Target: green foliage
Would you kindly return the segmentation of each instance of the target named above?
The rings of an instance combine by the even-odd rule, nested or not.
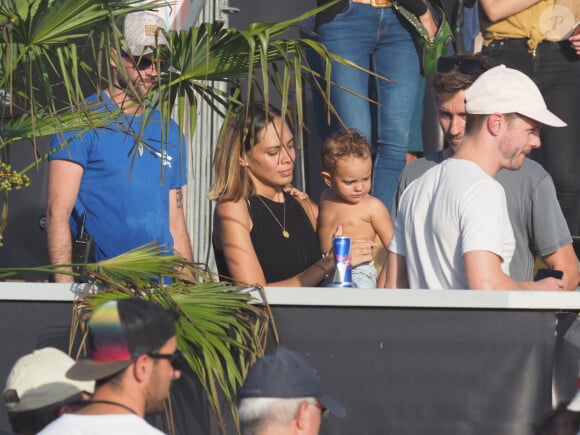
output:
[[[172,254],[166,247],[155,244],[150,244],[110,259],[87,265],[91,283],[82,289],[82,297],[75,302],[74,308],[73,333],[84,333],[86,319],[92,310],[107,300],[132,297],[145,298],[154,301],[179,314],[176,325],[178,346],[182,351],[189,365],[200,380],[212,408],[216,413],[219,423],[223,425],[223,413],[219,398],[225,398],[231,405],[231,412],[235,417],[236,392],[241,385],[250,366],[256,357],[264,354],[270,317],[267,308],[244,289],[229,283],[212,281],[212,277],[201,267]],[[171,278],[172,282],[166,285],[161,284],[163,278]],[[57,266],[46,266],[44,270],[55,270]],[[77,354],[83,353],[82,347]]]
[[[7,221],[9,189],[27,186],[26,173],[48,156],[36,154],[36,160],[22,168],[10,167],[10,149],[17,141],[28,140],[34,143],[38,137],[70,131],[84,132],[99,126],[113,127],[117,112],[101,112],[86,104],[85,96],[107,87],[110,79],[110,48],[122,48],[122,37],[115,25],[115,18],[130,11],[155,8],[167,2],[159,0],[0,0],[0,160],[2,164],[0,182],[0,240]],[[250,99],[256,96],[267,101],[274,90],[281,95],[283,114],[292,100],[295,105],[298,128],[303,125],[302,96],[303,79],[308,77],[322,94],[331,113],[336,113],[329,101],[331,61],[338,61],[357,69],[361,68],[328,52],[324,46],[312,40],[294,38],[285,34],[295,24],[316,13],[318,9],[291,20],[275,23],[255,23],[242,30],[226,29],[222,23],[206,23],[198,27],[167,33],[168,46],[159,48],[159,54],[172,66],[162,74],[157,94],[147,109],[159,109],[166,123],[175,112],[179,125],[193,137],[200,102],[205,101],[222,116],[236,106],[243,87]],[[146,297],[182,312],[178,327],[178,341],[191,367],[201,380],[212,406],[221,420],[219,393],[229,400],[235,415],[235,393],[253,359],[263,353],[269,319],[267,310],[233,285],[213,282],[200,268],[166,252],[159,245],[150,245],[87,267],[98,291],[84,295],[76,305],[77,316],[73,326],[81,328],[85,312],[108,298],[125,297]],[[306,50],[313,50],[327,61],[323,78],[311,69],[306,59]],[[21,269],[0,270],[0,279],[16,276]],[[161,275],[177,278],[167,286],[160,286]],[[41,266],[25,270],[53,272],[56,266]],[[223,92],[218,84],[225,84],[235,91]]]
[[[34,143],[37,137],[68,131],[82,131],[105,124],[115,118],[116,112],[102,114],[86,106],[85,97],[107,86],[110,78],[110,48],[122,48],[122,37],[114,18],[139,9],[150,9],[166,4],[161,0],[142,1],[134,0],[3,0],[0,4],[0,116],[2,123],[0,130],[0,160],[9,164],[9,145],[27,138]],[[151,110],[159,109],[166,122],[175,112],[183,131],[189,131],[191,140],[194,134],[200,102],[205,101],[217,112],[223,115],[234,105],[238,104],[239,87],[245,86],[247,96],[268,100],[273,89],[281,95],[283,113],[291,101],[295,102],[298,127],[303,125],[302,94],[304,77],[308,77],[324,96],[330,112],[335,112],[328,100],[332,59],[358,69],[362,68],[328,52],[324,46],[312,40],[289,37],[285,33],[299,22],[317,12],[320,8],[295,18],[277,23],[255,23],[241,30],[227,29],[219,22],[167,33],[168,45],[159,48],[159,53],[171,67],[162,74],[157,95],[147,107]],[[306,59],[306,50],[312,50],[327,60],[324,78],[311,69]],[[38,155],[37,160],[22,168],[14,168],[23,175],[48,156]],[[223,92],[218,83],[228,83],[229,88],[238,88],[237,92]],[[5,227],[0,221],[0,235]],[[0,188],[0,195],[6,192]]]
[[[30,183],[30,180],[28,176],[20,173],[12,169],[11,165],[1,162],[0,163],[0,190],[10,191],[13,189],[17,190],[23,187],[28,187]]]

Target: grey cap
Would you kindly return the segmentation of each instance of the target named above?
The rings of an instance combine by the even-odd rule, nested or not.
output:
[[[165,21],[158,15],[151,11],[140,11],[127,14],[122,21],[122,30],[129,53],[133,56],[139,56],[149,54],[153,52],[153,48],[158,45],[167,45],[167,41],[161,29],[165,30]]]

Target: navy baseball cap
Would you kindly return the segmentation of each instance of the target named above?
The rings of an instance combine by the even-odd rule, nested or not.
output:
[[[328,411],[339,417],[344,417],[347,413],[343,406],[329,397],[323,389],[320,379],[316,371],[303,356],[293,351],[280,347],[270,354],[258,359],[249,372],[239,394],[239,399],[250,398],[290,398],[313,397],[321,403]]]

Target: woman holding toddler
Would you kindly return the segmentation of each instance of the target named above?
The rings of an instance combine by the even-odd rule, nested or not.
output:
[[[335,270],[333,255],[322,255],[315,229],[318,208],[313,204],[303,204],[286,191],[292,181],[296,154],[293,135],[288,123],[277,109],[260,102],[247,105],[227,116],[213,161],[215,179],[208,198],[218,201],[214,213],[214,227],[212,239],[216,261],[220,275],[242,284],[254,284],[274,286],[316,286]],[[374,243],[367,240],[353,240],[352,249],[353,265],[371,261]]]

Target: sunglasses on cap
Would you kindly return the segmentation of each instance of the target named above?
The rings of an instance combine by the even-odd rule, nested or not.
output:
[[[490,66],[488,64],[484,59],[474,58],[464,58],[442,57],[437,60],[437,72],[441,73],[445,73],[449,72],[455,68],[457,68],[462,74],[473,75],[482,73],[488,70]]]
[[[123,50],[121,50],[121,56],[131,61],[135,67],[140,70],[147,70],[155,66],[159,70],[165,70],[167,66],[165,61],[157,59],[150,59],[143,56],[132,56]]]
[[[172,367],[176,370],[182,370],[185,365],[185,358],[180,350],[176,350],[176,351],[170,354],[154,353],[149,353],[147,354],[150,358],[155,359],[164,359],[168,360]]]

